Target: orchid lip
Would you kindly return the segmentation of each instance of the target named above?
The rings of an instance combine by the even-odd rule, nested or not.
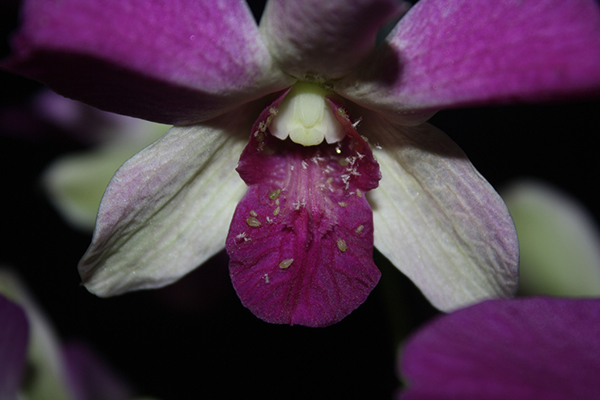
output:
[[[330,325],[345,317],[362,303],[379,280],[380,273],[373,261],[373,229],[372,212],[364,193],[376,187],[380,177],[379,167],[365,141],[357,134],[343,109],[322,95],[326,92],[314,85],[309,85],[307,92],[322,104],[300,104],[307,99],[299,99],[300,105],[290,107],[292,114],[315,111],[316,115],[299,115],[300,122],[318,122],[326,112],[335,120],[335,127],[343,132],[343,136],[338,142],[306,145],[296,143],[292,140],[280,140],[277,130],[289,119],[275,123],[286,111],[283,96],[265,109],[255,124],[249,142],[241,156],[237,170],[249,188],[235,212],[226,243],[226,248],[230,257],[230,273],[234,287],[243,304],[257,316],[267,322],[318,327]]]

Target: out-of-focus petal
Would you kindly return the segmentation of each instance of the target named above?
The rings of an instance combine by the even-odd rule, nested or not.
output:
[[[29,336],[29,325],[24,310],[16,304],[6,299],[4,296],[0,295],[0,399],[5,400],[13,400],[17,399],[17,392],[22,381],[26,358],[26,354]]]
[[[67,384],[64,365],[61,353],[59,341],[51,324],[28,291],[17,277],[7,269],[0,268],[0,292],[24,308],[28,319],[30,328],[30,338],[27,353],[27,363],[28,367],[27,378],[20,387],[20,392],[25,399],[71,400],[72,395]]]
[[[421,113],[447,107],[496,103],[545,101],[600,93],[600,9],[596,0],[555,0],[521,1],[517,0],[479,1],[461,0],[449,2],[441,0],[420,0],[401,20],[382,47],[373,63],[366,64],[362,70],[340,82],[336,90],[341,94],[367,107],[384,111],[390,116],[402,117],[411,112]]]
[[[555,188],[540,182],[530,181],[522,181],[512,185],[503,192],[503,197],[513,217],[519,238],[520,248],[520,277],[519,288],[524,294],[545,294],[559,296],[593,296],[600,297],[600,236],[592,216],[574,199]]]
[[[382,178],[379,188],[369,193],[369,199],[374,211],[375,245],[388,259],[417,285],[433,305],[444,311],[450,310],[492,297],[513,295],[516,289],[518,276],[518,243],[514,226],[505,204],[488,182],[479,174],[461,150],[442,132],[428,123],[417,127],[398,127],[380,117],[367,114],[358,130],[371,138],[382,148],[373,150],[381,168]]]
[[[137,135],[133,137],[121,137],[95,150],[68,155],[57,160],[50,165],[44,173],[42,182],[52,202],[66,220],[78,229],[91,231],[94,227],[99,205],[103,194],[110,180],[119,167],[128,159],[164,134],[167,129],[167,125],[157,124],[137,119],[138,129],[144,127],[148,130],[144,136]]]
[[[106,110],[164,123],[181,124],[204,120],[232,109],[248,101],[289,86],[291,81],[274,66],[247,5],[244,0],[154,0],[150,1],[138,0],[46,1],[30,0],[25,2],[22,15],[23,24],[13,41],[13,55],[3,64],[5,68],[43,82],[56,92]]]
[[[93,293],[100,296],[116,295],[132,290],[162,287],[178,279],[202,263],[224,247],[229,224],[236,205],[243,195],[245,186],[235,170],[240,155],[249,136],[252,124],[258,113],[253,107],[244,107],[201,125],[172,128],[159,140],[126,162],[115,174],[102,199],[92,243],[78,266],[84,285]]]
[[[401,358],[400,371],[407,381],[408,389],[400,399],[407,400],[478,400],[482,399],[497,400],[505,399],[518,400],[542,399],[549,400],[587,400],[597,398],[600,388],[600,300],[551,299],[547,298],[525,298],[510,300],[490,300],[439,318],[414,335],[407,343]]]
[[[111,368],[99,355],[88,346],[80,342],[68,342],[63,347],[63,354],[69,377],[69,381],[76,400],[129,400],[132,396],[132,390]]]
[[[267,4],[260,25],[260,30],[272,55],[284,71],[300,79],[329,79],[340,78],[356,67],[375,47],[376,35],[380,28],[389,20],[406,10],[406,6],[402,2],[394,0],[357,0],[353,1],[335,0],[326,1],[316,0],[300,1],[270,0]]]

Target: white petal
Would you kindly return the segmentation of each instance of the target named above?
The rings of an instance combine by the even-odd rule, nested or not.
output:
[[[245,185],[235,170],[238,159],[250,133],[251,126],[259,111],[245,107],[200,125],[172,128],[159,140],[126,162],[113,177],[102,200],[92,244],[80,262],[79,269],[84,284],[91,292],[100,296],[116,295],[133,290],[161,287],[173,282],[201,264],[224,247],[225,238],[236,205],[245,192]]]
[[[383,176],[379,188],[371,191],[369,199],[374,209],[375,245],[384,255],[416,284],[433,305],[444,311],[455,309],[487,298],[514,294],[517,284],[518,245],[515,229],[506,207],[497,193],[475,169],[460,149],[443,132],[428,124],[415,127],[398,127],[378,117],[366,117],[361,132],[375,138],[381,148],[374,151]]]

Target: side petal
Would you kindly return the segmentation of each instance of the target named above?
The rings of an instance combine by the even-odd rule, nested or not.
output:
[[[26,357],[29,335],[29,325],[24,310],[16,304],[6,299],[4,296],[0,295],[0,340],[0,399],[13,400],[17,400],[17,393],[25,371]]]
[[[591,296],[600,297],[600,234],[594,223],[594,218],[581,204],[567,194],[547,184],[535,181],[521,181],[511,184],[502,194],[516,225],[520,246],[520,292],[530,294],[542,294],[558,296]]]
[[[509,300],[490,300],[439,318],[414,335],[407,343],[401,358],[400,369],[406,380],[408,388],[400,398],[404,400],[449,399],[474,400],[484,399],[495,400],[507,399],[522,400],[536,399],[559,400],[584,400],[597,398],[600,391],[600,343],[600,300],[585,300],[538,298],[526,298]]]
[[[291,80],[273,66],[270,56],[259,35],[257,26],[244,0],[199,1],[195,0],[149,1],[138,0],[46,1],[29,0],[24,3],[22,26],[14,38],[13,45],[14,54],[3,64],[5,68],[40,81],[64,96],[76,99],[105,110],[165,123],[182,124],[205,120],[261,96],[289,86]]]
[[[450,310],[491,297],[512,295],[516,291],[518,276],[518,242],[514,226],[505,204],[493,188],[476,170],[461,150],[443,132],[428,124],[415,127],[398,127],[378,117],[367,116],[358,130],[374,139],[382,147],[373,151],[381,168],[382,178],[379,188],[368,194],[374,213],[375,245],[390,261],[417,285],[434,306],[445,311]]]
[[[245,186],[235,171],[237,160],[243,149],[256,114],[253,109],[243,108],[201,125],[172,128],[159,140],[129,160],[118,170],[108,186],[101,203],[92,243],[80,262],[79,269],[84,285],[93,293],[100,296],[116,295],[133,290],[162,287],[178,279],[224,248],[228,227],[236,205],[243,195]]]
[[[567,2],[559,0],[519,1],[510,0],[490,1],[476,1],[460,0],[449,3],[441,0],[421,0],[413,7],[399,23],[380,50],[378,57],[356,74],[343,81],[337,89],[341,94],[369,108],[385,111],[390,115],[402,116],[412,112],[423,113],[441,108],[496,103],[545,101],[600,93],[600,8],[596,0],[575,0]]]
[[[407,9],[402,2],[391,0],[358,0],[349,2],[341,0],[322,1],[318,0],[298,1],[270,0],[267,4],[260,25],[260,29],[269,50],[283,70],[299,79],[312,80],[332,79],[342,77],[357,66],[374,49],[377,32],[388,21]]]

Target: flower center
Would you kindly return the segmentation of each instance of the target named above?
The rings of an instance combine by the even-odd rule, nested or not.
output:
[[[288,137],[295,143],[305,146],[317,146],[325,140],[329,143],[340,142],[346,135],[344,128],[335,118],[330,107],[325,98],[328,93],[316,84],[300,82],[293,86],[279,106],[279,114],[273,119],[270,129],[272,135],[282,140]]]

